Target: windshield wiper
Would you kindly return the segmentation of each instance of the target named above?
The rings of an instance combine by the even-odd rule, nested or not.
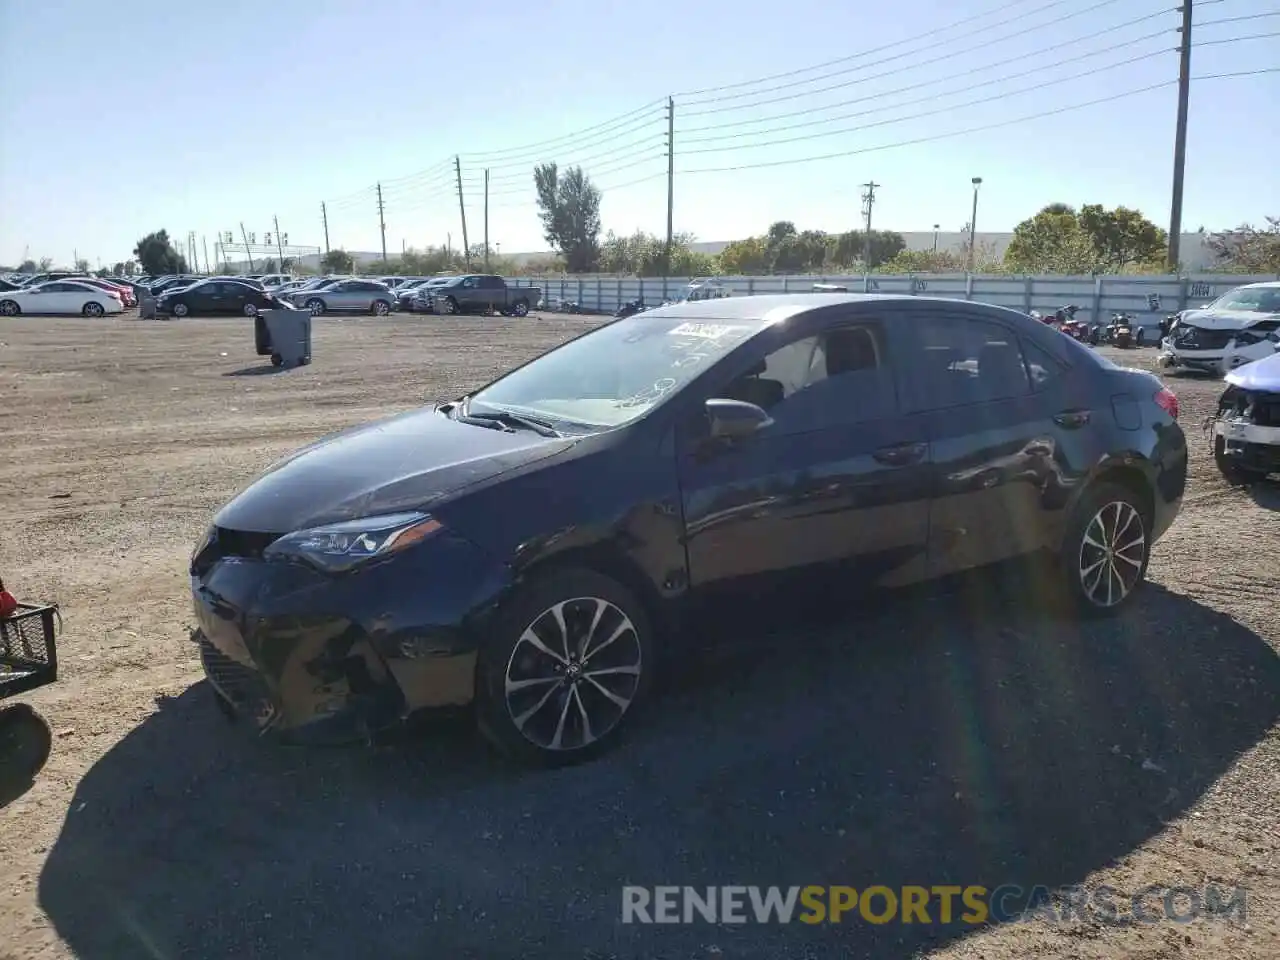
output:
[[[505,410],[496,410],[492,412],[473,413],[469,409],[459,417],[465,422],[479,421],[487,423],[496,423],[512,427],[519,427],[530,430],[544,437],[560,437],[561,435],[548,421],[541,419]]]
[[[489,428],[510,431],[517,427],[533,431],[544,437],[560,437],[561,435],[548,420],[500,409],[490,412],[471,412],[471,398],[468,394],[452,405],[449,413],[456,421]]]

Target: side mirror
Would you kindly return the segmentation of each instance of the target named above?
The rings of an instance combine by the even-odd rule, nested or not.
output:
[[[745,437],[773,423],[772,419],[764,409],[754,404],[730,399],[715,398],[706,400],[705,407],[710,425],[711,437],[719,439],[737,439]]]

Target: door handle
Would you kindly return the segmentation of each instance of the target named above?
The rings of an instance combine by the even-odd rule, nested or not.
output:
[[[1068,429],[1077,429],[1089,423],[1091,418],[1091,411],[1087,409],[1079,409],[1060,412],[1053,417],[1056,424]]]
[[[889,466],[905,466],[917,463],[924,459],[927,449],[927,444],[922,442],[912,442],[880,448],[873,453],[874,460]]]

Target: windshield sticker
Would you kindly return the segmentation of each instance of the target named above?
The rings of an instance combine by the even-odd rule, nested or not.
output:
[[[686,337],[695,337],[703,339],[718,340],[729,334],[744,331],[745,327],[734,325],[686,322],[679,325],[668,332],[669,336]]]

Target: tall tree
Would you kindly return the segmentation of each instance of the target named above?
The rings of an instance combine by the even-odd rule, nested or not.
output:
[[[320,260],[320,266],[327,273],[341,274],[350,273],[354,268],[354,259],[349,253],[340,248],[334,248],[327,252]]]
[[[1014,235],[1005,254],[1005,262],[1012,269],[1027,273],[1055,273],[1080,274],[1093,272],[1095,256],[1091,240],[1082,228],[1075,209],[1065,204],[1051,204],[1015,227]]]
[[[599,259],[600,209],[601,193],[590,181],[580,166],[567,168],[562,175],[556,163],[546,163],[535,167],[534,174],[537,202],[546,240],[564,259],[569,273],[585,273],[594,270]]]
[[[764,241],[757,236],[731,242],[718,255],[720,271],[727,275],[747,276],[765,273],[769,268],[768,255]]]
[[[1280,273],[1280,217],[1267,216],[1265,228],[1257,228],[1249,224],[1244,224],[1232,230],[1209,234],[1206,242],[1216,259],[1215,268],[1233,272],[1257,274]]]
[[[37,265],[35,261],[30,258],[23,260],[18,269],[18,273],[31,274],[37,272]]]
[[[134,255],[147,273],[153,276],[186,273],[188,269],[185,259],[172,244],[166,230],[162,229],[145,236],[135,246]]]
[[[52,267],[53,259],[46,256],[40,258],[38,266],[40,272],[47,272]]]
[[[1160,261],[1166,251],[1168,239],[1167,233],[1143,216],[1139,211],[1121,206],[1109,211],[1100,205],[1086,205],[1081,208],[1078,219],[1081,227],[1094,247],[1097,268],[1116,272],[1127,266],[1151,264]]]
[[[80,258],[75,261],[74,268],[75,272],[80,273],[88,273],[90,266],[88,259]]]

